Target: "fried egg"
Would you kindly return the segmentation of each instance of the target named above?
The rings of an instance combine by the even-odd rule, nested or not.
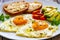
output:
[[[42,38],[50,36],[52,36],[52,34],[59,28],[54,26],[49,25],[46,29],[42,30],[37,29],[39,30],[37,30],[33,29],[32,24],[32,22],[30,23],[29,24],[24,26],[20,28],[19,29],[16,33],[17,34],[15,35],[22,36],[33,38]],[[41,22],[43,21],[38,21]],[[50,30],[50,28],[51,28],[51,29]]]
[[[25,25],[19,28],[18,29],[16,33],[16,35],[21,36],[33,38],[42,38],[50,36],[52,36],[52,34],[59,28],[55,26],[53,26],[46,21],[36,20],[32,18],[32,15],[27,16],[29,15],[24,16],[28,19],[28,17],[30,21],[28,21],[30,22]],[[35,23],[36,21],[36,25]]]
[[[52,34],[59,28],[55,26],[53,26],[46,21],[38,20],[36,20],[32,18],[32,14],[22,14],[24,15],[19,15],[12,18],[8,20],[1,24],[0,29],[0,30],[4,31],[8,31],[9,33],[9,31],[14,32],[16,32],[17,37],[18,36],[22,36],[32,38],[42,38],[50,36],[52,36]]]
[[[28,17],[29,15],[19,15],[19,16],[15,16],[16,17],[10,18],[10,19],[2,23],[0,27],[0,30],[2,30],[2,31],[8,31],[8,32],[16,32],[18,29],[19,28],[25,25],[26,24],[27,25],[28,23],[30,23],[30,17]],[[20,18],[22,16],[22,18]],[[22,18],[24,18],[22,19]]]

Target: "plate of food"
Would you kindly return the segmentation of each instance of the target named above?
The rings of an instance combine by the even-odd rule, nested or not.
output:
[[[59,34],[60,34],[60,30],[59,32],[60,28],[60,17],[59,19],[60,15],[60,5],[54,2],[45,1],[39,0],[35,1],[37,0],[33,1],[35,0],[27,0],[23,1],[17,0],[13,0],[15,1],[11,1],[2,3],[2,5],[0,7],[1,11],[0,9],[1,12],[0,17],[0,35],[7,38],[12,39],[26,40],[33,40],[46,39],[53,37]]]

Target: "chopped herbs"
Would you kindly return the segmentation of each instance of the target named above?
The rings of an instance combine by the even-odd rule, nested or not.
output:
[[[2,22],[6,20],[4,19],[9,19],[11,17],[8,15],[0,14],[0,21],[2,21]]]
[[[32,24],[33,23],[36,21],[32,20]]]
[[[34,30],[32,28],[28,28],[27,30],[26,28],[26,32],[32,32]]]
[[[11,27],[13,25],[8,25]]]
[[[5,18],[8,19],[11,17],[8,15],[6,15]]]
[[[43,33],[40,33],[40,35],[43,35]]]
[[[49,26],[48,30],[52,30],[54,28],[50,27]]]
[[[2,13],[0,16],[0,21],[4,21],[4,15]]]

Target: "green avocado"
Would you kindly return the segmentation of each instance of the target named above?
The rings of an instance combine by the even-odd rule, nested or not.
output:
[[[54,12],[54,16],[53,14],[50,18],[46,18],[48,19],[46,20],[53,21],[53,19],[59,14],[55,13]]]
[[[60,21],[60,14],[56,17],[56,21]]]

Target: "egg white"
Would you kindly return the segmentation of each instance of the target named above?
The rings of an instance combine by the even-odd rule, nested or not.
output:
[[[12,24],[10,19],[1,24],[0,29],[2,31],[13,32],[17,31],[17,27]]]
[[[0,29],[2,31],[14,32],[16,32],[18,29],[19,28],[25,25],[26,24],[19,26],[18,26],[13,23],[13,19],[16,17],[17,17],[16,15],[15,17],[11,18],[10,19],[6,21],[1,24]],[[22,14],[23,18],[28,20],[28,23],[27,21],[26,25],[30,23],[31,23],[30,20],[30,19],[32,15],[28,14],[25,15],[24,13],[23,16]],[[10,25],[12,26],[9,26]],[[19,14],[18,17],[19,15],[20,16]]]
[[[49,36],[52,36],[52,34],[59,28],[55,26],[51,26],[50,24],[48,24],[48,28],[44,29],[45,30],[41,30],[35,31],[32,27],[32,22],[33,20],[39,22],[41,25],[42,23],[40,22],[44,22],[40,20],[34,20],[31,15],[27,15],[24,17],[30,20],[29,23],[28,23],[22,27],[17,30],[16,35],[20,36],[33,37],[37,38],[41,38]],[[52,30],[49,30],[50,27],[53,28]],[[33,31],[28,31],[31,29]],[[48,23],[49,22],[45,21],[46,22]],[[41,32],[42,34],[43,35],[40,34]],[[54,30],[54,32],[52,31]],[[27,31],[27,29],[28,29],[28,30]]]
[[[36,20],[32,18],[32,14],[24,14],[21,16],[25,17],[23,18],[28,20],[29,21],[25,24],[20,26],[18,26],[13,23],[13,19],[16,17],[14,17],[2,23],[0,27],[0,30],[5,31],[12,32],[16,32],[16,35],[21,36],[29,37],[33,38],[31,37],[39,38],[43,38],[49,36],[50,36],[59,28],[55,26],[52,26],[47,22],[49,26],[47,26],[49,27],[43,30],[41,30],[35,31],[32,27],[32,21],[36,21],[40,23],[38,24],[43,24],[41,22],[43,21],[39,20]],[[50,27],[54,29],[50,30],[49,29]],[[20,16],[19,14],[18,16]],[[45,22],[46,22],[46,21],[45,20]],[[9,25],[10,25],[10,26],[9,27]]]

